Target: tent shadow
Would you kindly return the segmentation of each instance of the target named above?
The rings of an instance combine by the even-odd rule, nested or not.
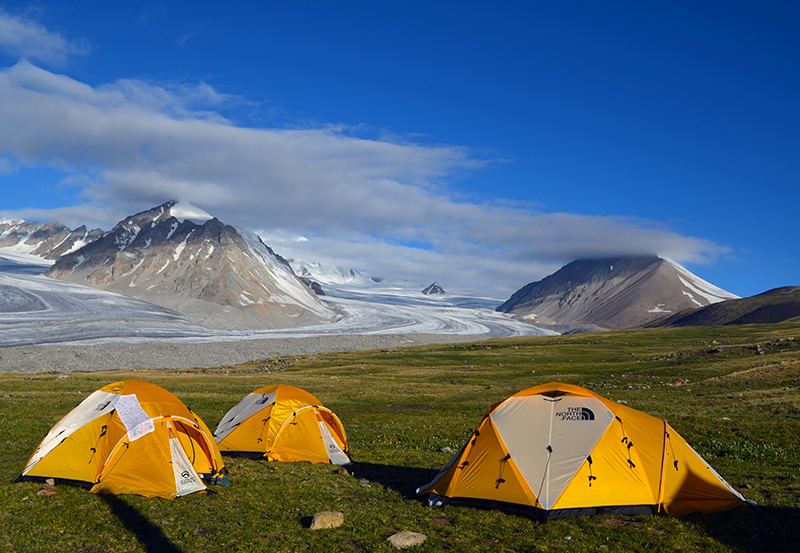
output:
[[[738,550],[749,553],[772,552],[797,552],[800,541],[800,508],[765,506],[741,511],[731,511],[701,515],[697,514],[686,516],[685,520],[702,528],[707,535]]]
[[[241,459],[248,459],[256,461],[262,460],[266,460],[263,453],[254,452],[234,451],[222,451],[221,453],[224,458]]]
[[[172,543],[170,541],[160,528],[151,522],[134,508],[129,505],[122,499],[114,495],[106,494],[100,496],[109,506],[112,514],[121,522],[127,530],[135,535],[141,545],[150,553],[182,553],[182,550]]]
[[[417,488],[430,482],[438,473],[439,469],[425,469],[414,467],[408,467],[358,462],[354,462],[346,466],[347,471],[354,477],[376,483],[399,493],[405,499],[420,500],[424,497],[416,494]]]

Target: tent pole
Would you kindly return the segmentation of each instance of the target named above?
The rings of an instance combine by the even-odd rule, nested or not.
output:
[[[659,485],[659,490],[657,504],[657,513],[660,513],[663,504],[664,488],[664,482],[666,466],[667,445],[668,435],[668,425],[666,419],[662,419],[664,426],[664,433],[662,457],[661,471]]]

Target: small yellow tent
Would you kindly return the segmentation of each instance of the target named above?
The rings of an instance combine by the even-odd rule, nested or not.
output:
[[[207,489],[203,481],[209,483],[225,466],[208,426],[171,393],[156,385],[136,380],[129,380],[107,385],[94,392],[53,427],[35,451],[22,473],[21,478],[53,478],[91,485],[91,493],[126,493],[168,499]]]
[[[349,464],[347,440],[343,426],[335,414],[323,406],[318,399],[306,391],[296,387],[284,385],[273,385],[258,389],[246,396],[224,416],[214,433],[215,438],[221,451],[262,453],[268,460],[285,462],[304,461],[315,463]]]
[[[712,469],[667,422],[606,399],[580,387],[558,383],[551,383],[524,390],[489,408],[483,420],[468,441],[448,462],[431,483],[419,488],[418,493],[429,493],[429,504],[472,503],[521,511],[546,519],[592,514],[650,514],[662,511],[670,515],[681,516],[694,512],[713,512],[743,507],[748,502]]]

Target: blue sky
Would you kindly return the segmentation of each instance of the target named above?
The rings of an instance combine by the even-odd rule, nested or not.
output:
[[[103,2],[0,2],[0,216],[109,228],[123,217],[175,198],[189,201],[226,222],[257,231],[280,255],[357,268],[370,274],[483,291],[500,298],[580,257],[653,253],[676,260],[706,280],[742,297],[800,282],[800,191],[800,6],[789,2],[278,2],[233,6],[219,2],[178,2],[131,5]]]

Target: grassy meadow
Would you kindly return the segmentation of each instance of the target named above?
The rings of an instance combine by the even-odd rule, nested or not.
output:
[[[428,541],[408,551],[575,552],[713,552],[800,551],[800,322],[771,325],[645,330],[548,337],[498,339],[471,344],[441,345],[255,360],[246,364],[215,369],[153,370],[59,374],[0,373],[0,552],[58,551],[86,553],[248,551],[394,551],[386,538],[402,529],[424,533]],[[660,516],[570,518],[545,523],[498,511],[461,507],[429,508],[414,490],[431,479],[451,455],[441,448],[458,449],[477,425],[488,407],[517,391],[552,380],[581,385],[654,416],[664,418],[736,489],[759,504],[759,509],[675,518]],[[41,483],[14,482],[38,443],[58,420],[98,387],[131,377],[148,381],[172,391],[213,429],[228,409],[257,387],[284,383],[308,389],[337,414],[345,426],[354,463],[343,476],[333,466],[302,463],[274,463],[243,457],[225,457],[231,487],[215,487],[216,494],[194,494],[172,501],[131,496],[99,496],[74,487],[58,486],[55,496],[37,496]],[[344,525],[335,529],[311,531],[307,525],[316,511],[343,511]]]

